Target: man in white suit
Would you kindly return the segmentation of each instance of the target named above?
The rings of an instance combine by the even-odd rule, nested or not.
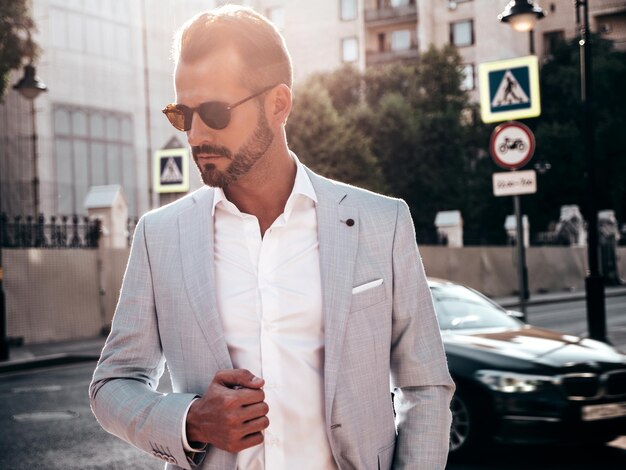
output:
[[[175,44],[175,103],[162,110],[173,125],[185,133],[206,186],[174,203],[144,215],[137,226],[112,329],[90,386],[91,408],[104,429],[167,462],[166,468],[238,469],[444,469],[451,418],[449,403],[454,390],[406,203],[323,178],[304,167],[286,145],[285,124],[291,109],[292,69],[283,38],[269,22],[248,8],[229,6],[193,17],[182,27]],[[167,362],[174,392],[166,395],[155,391]]]

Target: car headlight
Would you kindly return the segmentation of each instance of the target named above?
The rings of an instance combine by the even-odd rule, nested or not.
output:
[[[516,373],[503,371],[489,370],[480,370],[475,373],[476,378],[491,389],[497,391],[505,393],[525,393],[534,392],[554,383],[553,378],[548,376],[534,375]]]

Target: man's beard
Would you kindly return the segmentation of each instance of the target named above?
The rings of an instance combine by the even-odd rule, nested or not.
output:
[[[240,177],[248,172],[265,154],[273,141],[274,135],[270,128],[264,113],[263,104],[260,109],[257,125],[252,135],[240,148],[233,156],[231,151],[226,147],[207,144],[192,147],[192,154],[201,176],[204,183],[209,186],[223,188],[234,182]],[[200,164],[198,160],[198,154],[207,154],[224,156],[232,161],[224,171],[218,170],[215,164],[211,163]]]

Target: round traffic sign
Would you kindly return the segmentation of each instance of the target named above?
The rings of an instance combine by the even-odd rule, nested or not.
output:
[[[515,121],[502,124],[495,128],[491,135],[490,144],[490,153],[496,164],[503,168],[514,170],[522,167],[528,163],[534,154],[535,146],[535,140],[532,131],[525,125]]]

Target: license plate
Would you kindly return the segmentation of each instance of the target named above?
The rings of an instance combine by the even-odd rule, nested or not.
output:
[[[626,402],[617,403],[582,406],[582,417],[583,421],[590,421],[614,418],[617,417],[626,416]]]

